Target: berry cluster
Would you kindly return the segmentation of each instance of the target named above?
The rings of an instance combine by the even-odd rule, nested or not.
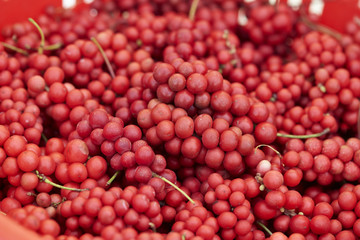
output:
[[[96,0],[80,9],[67,10],[48,7],[39,18],[3,28],[0,54],[0,212],[38,234],[41,240],[116,240],[120,239],[193,240],[295,240],[360,239],[360,123],[359,118],[360,100],[360,45],[358,19],[349,22],[343,35],[310,21],[303,8],[295,9],[281,2],[272,5],[263,1],[219,0],[168,1],[156,0]]]

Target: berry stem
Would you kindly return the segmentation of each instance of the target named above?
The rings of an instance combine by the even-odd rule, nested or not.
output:
[[[280,162],[280,168],[282,172],[283,169],[282,156],[280,152],[273,147],[269,145],[265,144],[259,144],[259,145],[255,147],[255,151],[256,150],[261,147],[268,147],[272,150],[279,156]],[[262,191],[264,190],[259,189]]]
[[[48,138],[46,137],[44,133],[43,134],[42,132],[41,137],[44,141],[46,144],[48,142]]]
[[[102,56],[103,57],[109,72],[111,77],[114,78],[115,78],[115,74],[110,62],[105,53],[103,49],[95,37],[92,37],[91,40],[95,43],[99,50]]]
[[[28,193],[25,195],[30,196],[36,197],[37,195],[36,194],[31,192],[26,192]]]
[[[164,177],[159,175],[155,173],[152,173],[152,176],[155,177],[159,178],[173,187],[189,200],[192,204],[195,204],[195,202],[181,189],[173,183]]]
[[[245,26],[247,24],[248,20],[248,19],[245,12],[244,8],[239,8],[237,16],[237,22],[239,26]]]
[[[265,233],[266,231],[271,237],[272,233],[264,224],[259,221],[256,221],[256,222],[260,227],[264,229]]]
[[[232,60],[230,62],[233,66],[237,68],[241,68],[242,64],[241,65],[241,61],[238,56],[236,52],[236,47],[230,42],[229,37],[229,31],[226,29],[225,29],[223,34],[223,38],[225,41],[226,46],[228,49],[228,51],[232,57]]]
[[[55,187],[62,189],[73,191],[77,191],[79,192],[89,190],[87,189],[82,189],[66,187],[55,183],[46,178],[45,176],[41,174],[36,170],[36,172],[35,172],[38,178],[46,183],[47,183]]]
[[[342,36],[341,33],[340,33],[335,30],[323,25],[316,23],[313,22],[308,18],[304,16],[303,15],[300,19],[302,22],[310,28],[314,30],[319,31],[319,32],[327,34],[333,37],[338,40],[341,40]]]
[[[108,186],[111,185],[112,181],[113,182],[120,172],[121,171],[116,171],[111,178],[107,181],[106,185]]]
[[[50,51],[59,49],[64,45],[61,43],[57,43],[50,45],[46,46],[45,45],[43,49],[46,50]]]
[[[274,7],[276,14],[278,11],[278,7],[280,3],[280,1],[279,0],[275,0]]]
[[[193,0],[189,11],[189,18],[192,22],[194,20],[198,5],[199,4],[199,0]]]
[[[263,183],[263,179],[259,173],[258,172],[255,176],[255,180],[260,184],[259,189],[260,191],[264,191],[266,189]]]
[[[61,204],[66,201],[66,199],[64,196],[60,202],[56,202],[51,204],[52,207],[56,208]]]
[[[274,151],[280,158],[281,160],[282,156],[281,153],[273,147],[269,145],[265,144],[259,144],[259,145],[255,147],[255,150],[261,147],[267,147]]]
[[[318,85],[319,90],[323,93],[326,93],[326,87],[322,84],[321,83],[319,84]]]
[[[143,44],[141,40],[142,39],[137,39],[136,42],[137,46],[141,47]]]
[[[290,209],[286,209],[282,207],[281,209],[280,207],[280,211],[284,214],[291,217],[298,215],[295,211],[294,209],[288,210]]]
[[[43,53],[45,42],[45,37],[43,32],[39,25],[38,25],[34,19],[30,18],[28,20],[35,26],[38,31],[40,35],[41,40],[40,41],[40,45],[38,49],[38,53],[41,54]]]
[[[151,222],[149,222],[149,226],[150,228],[153,232],[157,232],[155,224]]]
[[[277,133],[277,137],[293,138],[298,139],[303,139],[314,138],[319,137],[326,134],[330,132],[330,130],[331,129],[327,128],[322,131],[323,132],[313,134],[305,135],[295,135],[287,134]]]
[[[27,56],[29,55],[27,51],[14,46],[4,42],[1,42],[2,45],[6,48],[16,52],[24,55]]]

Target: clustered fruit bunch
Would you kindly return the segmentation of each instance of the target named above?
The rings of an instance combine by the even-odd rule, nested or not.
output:
[[[278,1],[274,6],[265,1],[219,0],[167,1],[161,0],[96,0],[78,11],[47,7],[42,15],[1,29],[0,61],[0,213],[37,233],[42,240],[251,240],[360,240],[360,100],[360,26],[358,18],[347,24],[345,33],[340,34],[312,22],[303,9],[294,9]]]

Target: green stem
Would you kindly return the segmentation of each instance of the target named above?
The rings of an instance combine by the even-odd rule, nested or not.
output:
[[[41,28],[35,20],[31,18],[27,19],[35,26],[38,31],[40,35],[41,40],[40,41],[40,45],[38,49],[38,53],[41,54],[43,53],[45,42],[45,37],[43,32]]]
[[[37,195],[36,194],[31,192],[26,192],[28,193],[25,195],[30,196],[36,197]]]
[[[36,172],[35,172],[38,178],[46,183],[47,183],[55,187],[62,189],[73,191],[77,191],[79,192],[89,190],[87,189],[82,189],[66,187],[55,183],[46,178],[45,176],[41,174],[36,170]]]
[[[267,232],[271,237],[272,233],[264,224],[259,221],[256,221],[256,222],[259,226],[265,230],[265,232]]]
[[[91,40],[95,43],[99,50],[102,56],[103,57],[106,64],[111,77],[114,78],[115,78],[115,74],[113,69],[108,58],[107,57],[103,49],[95,37],[92,37]]]
[[[49,46],[44,46],[44,48],[42,49],[50,51],[59,49],[64,45],[61,43],[55,43],[57,44],[47,45]]]
[[[259,145],[255,147],[255,150],[261,147],[267,147],[274,151],[280,158],[281,160],[282,156],[281,153],[273,147],[269,145],[265,144],[259,144]]]
[[[297,214],[294,209],[288,210],[290,209],[281,208],[280,211],[285,215],[292,217],[297,215]]]
[[[199,0],[193,0],[189,11],[189,18],[192,22],[194,20],[198,5],[199,4]]]
[[[51,206],[55,208],[56,208],[61,204],[66,201],[66,199],[64,196],[61,201],[56,203],[52,203]]]
[[[5,42],[1,42],[2,45],[6,48],[19,53],[24,55],[27,56],[29,55],[27,51],[14,46],[6,43]]]
[[[142,46],[142,42],[141,39],[137,39],[136,42],[137,46],[141,47]]]
[[[326,87],[322,84],[321,83],[319,84],[318,85],[319,90],[323,93],[326,93]]]
[[[59,49],[63,46],[61,43],[55,43],[57,44],[47,45],[49,46],[44,46],[43,49],[45,51],[51,51]],[[33,48],[29,47],[31,46],[26,45],[25,47],[27,51],[28,50],[35,51],[39,49]]]
[[[255,150],[259,148],[265,146],[263,147],[268,147],[274,151],[279,157],[280,161],[280,169],[282,173],[284,165],[283,163],[282,158],[282,157],[281,153],[278,151],[273,147],[269,145],[265,144],[258,144],[260,145],[256,146]],[[262,186],[260,186],[260,190],[262,191],[266,188],[263,186],[263,190],[261,190]]]
[[[323,132],[313,134],[305,135],[295,135],[287,134],[277,133],[277,137],[291,138],[298,139],[303,139],[314,138],[319,137],[326,134],[330,132],[330,130],[331,129],[327,128],[322,131]]]
[[[155,177],[162,179],[163,181],[167,183],[173,187],[189,200],[191,203],[195,204],[195,202],[181,189],[173,183],[164,177],[161,176],[155,173],[152,173],[152,176]]]
[[[46,137],[44,133],[43,134],[42,132],[41,137],[44,141],[46,144],[48,142],[48,138]]]
[[[226,28],[224,31],[223,38],[226,42],[225,43],[228,49],[229,54],[232,56],[232,60],[230,62],[234,67],[241,68],[242,64],[241,65],[241,61],[236,52],[236,47],[230,42],[229,37],[229,32]]]
[[[304,16],[299,19],[306,25],[310,28],[314,30],[319,31],[319,32],[327,34],[333,37],[337,40],[341,40],[342,36],[342,34],[333,29],[329,28],[329,27],[312,22],[311,20]]]
[[[149,226],[150,228],[153,232],[157,232],[155,224],[151,222],[149,222]]]
[[[111,185],[112,181],[113,182],[120,172],[121,171],[116,171],[111,178],[107,181],[106,185],[108,186]]]
[[[264,191],[265,189],[265,187],[263,183],[263,179],[258,172],[255,176],[255,180],[258,181],[256,182],[260,184],[259,189],[260,191]]]

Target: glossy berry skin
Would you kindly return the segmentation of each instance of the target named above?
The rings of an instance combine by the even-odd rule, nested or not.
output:
[[[277,130],[275,126],[273,124],[264,122],[257,125],[255,128],[254,134],[256,139],[261,143],[266,144],[270,144],[274,142],[276,138]]]
[[[317,215],[311,219],[310,226],[311,231],[315,233],[316,234],[324,234],[328,232],[330,228],[330,219],[323,215]]]
[[[273,190],[277,189],[283,184],[284,180],[284,179],[281,173],[277,171],[271,170],[266,173],[265,174],[263,178],[264,186],[269,189]]]

